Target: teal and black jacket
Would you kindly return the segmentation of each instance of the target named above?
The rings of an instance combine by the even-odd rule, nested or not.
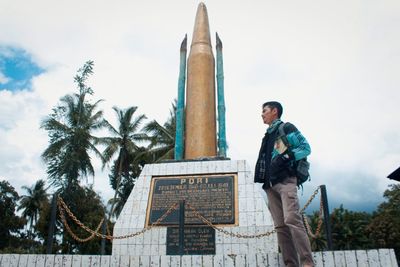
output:
[[[287,140],[290,145],[290,162],[279,173],[271,174],[271,161],[280,154],[274,147],[275,143],[279,137],[279,127],[283,122],[277,118],[268,128],[263,139],[255,169],[255,174],[254,181],[258,183],[264,183],[263,188],[268,188],[273,185],[294,174],[293,173],[292,167],[296,161],[306,158],[311,152],[310,146],[306,139],[294,125],[290,123],[285,123],[284,128],[284,132],[286,135]]]

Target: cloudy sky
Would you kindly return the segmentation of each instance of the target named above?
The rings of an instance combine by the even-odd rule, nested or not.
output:
[[[283,119],[294,123],[308,139],[312,147],[312,182],[306,184],[302,198],[303,203],[319,184],[326,184],[331,209],[343,203],[345,208],[371,211],[383,200],[382,194],[391,182],[385,177],[400,165],[399,73],[400,65],[400,2],[395,0],[371,1],[224,1],[205,1],[209,13],[212,41],[215,42],[215,32],[219,33],[224,45],[224,60],[227,121],[228,156],[234,159],[245,159],[253,169],[265,127],[260,119],[261,104],[268,100],[279,100],[284,106]],[[48,144],[46,132],[38,128],[41,121],[61,97],[76,90],[73,80],[77,70],[89,59],[95,62],[94,74],[88,82],[95,92],[94,98],[105,100],[101,105],[107,119],[115,121],[112,106],[123,108],[134,105],[149,118],[164,122],[168,115],[171,103],[176,96],[179,65],[179,46],[187,32],[190,41],[198,1],[88,1],[43,1],[0,0],[0,179],[7,179],[22,195],[21,185],[31,185],[38,179],[46,179],[45,167],[39,156]],[[107,169],[101,172],[100,163],[96,161],[95,187],[105,200],[113,195],[108,184]]]

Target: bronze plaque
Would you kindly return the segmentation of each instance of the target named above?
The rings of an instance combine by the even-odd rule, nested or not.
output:
[[[186,200],[185,213],[185,224],[194,225],[205,225],[186,204],[189,204],[203,216],[214,224],[237,224],[237,174],[223,174],[221,175],[198,175],[171,177],[152,177],[151,186],[146,219],[146,225],[153,224],[159,218],[175,203],[181,200]],[[173,212],[164,219],[159,225],[178,225],[179,221],[179,205],[178,209]]]
[[[198,255],[215,254],[215,230],[210,227],[206,227],[199,226],[195,227],[184,227],[184,255]],[[179,227],[168,227],[167,230],[167,239],[166,237],[167,245],[167,255],[179,255]]]

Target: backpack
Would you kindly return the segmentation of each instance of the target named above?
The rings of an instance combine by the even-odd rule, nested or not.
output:
[[[293,170],[297,178],[297,185],[298,187],[302,186],[303,183],[311,179],[309,174],[310,164],[307,160],[307,158],[304,158],[297,161],[295,161],[294,165]],[[284,131],[284,129],[285,123],[281,123],[278,129],[279,133],[279,137],[287,148],[291,151],[291,146],[288,140]]]

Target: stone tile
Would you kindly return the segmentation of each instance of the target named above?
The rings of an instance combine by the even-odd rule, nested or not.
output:
[[[255,209],[255,203],[254,198],[249,198],[251,197],[247,198],[246,199],[246,211],[249,212],[254,213]],[[250,195],[247,191],[247,195],[250,196],[253,194],[251,192]]]
[[[256,224],[257,225],[264,225],[263,213],[261,212],[255,212]]]
[[[143,254],[141,255],[150,256],[151,254],[151,245],[149,244],[144,244],[143,247]]]
[[[223,254],[224,248],[223,244],[216,244],[215,247],[215,251],[216,253],[214,254],[219,255]]]
[[[244,227],[248,226],[247,213],[243,212],[240,212],[239,215],[239,225],[240,227]]]
[[[128,245],[128,254],[126,255],[137,255],[135,254],[136,250],[136,245]]]
[[[151,231],[151,244],[157,244],[158,246],[159,242],[160,232],[160,228],[153,228]]]
[[[121,245],[120,248],[120,253],[118,254],[123,255],[128,255],[128,245]]]
[[[144,256],[140,256],[139,261],[139,267],[149,267],[150,265],[150,257],[146,255],[142,255]]]
[[[191,256],[189,255],[183,255],[181,258],[181,267],[191,267]]]
[[[213,256],[209,255],[203,255],[202,258],[202,266],[205,267],[213,267]]]
[[[240,254],[240,244],[238,243],[234,244],[232,244],[232,254]]]
[[[144,245],[136,245],[135,250],[135,251],[134,255],[141,256],[139,255],[144,255]]]
[[[242,172],[246,171],[247,167],[246,169],[246,162],[243,160],[238,160],[237,163],[237,170],[238,172]]]
[[[160,228],[159,235],[159,244],[161,245],[165,245],[166,243],[167,228]]]
[[[111,257],[108,255],[103,255],[102,257],[101,255],[100,262],[100,266],[103,267],[109,267],[110,265]],[[79,264],[78,266],[80,266]]]
[[[223,243],[226,244],[231,244],[232,242],[232,237],[229,235],[223,234]],[[225,227],[224,230],[230,233],[231,233],[231,228],[229,227]]]
[[[254,254],[250,254],[246,255],[246,266],[250,267],[257,266],[257,264],[256,255]],[[270,263],[270,266],[278,266],[276,265],[271,265]]]
[[[159,245],[157,244],[152,244],[150,248],[151,250],[150,255],[159,255]]]
[[[159,255],[166,255],[167,254],[166,251],[166,244],[161,244],[163,245],[159,245]]]
[[[217,254],[214,257],[214,267],[223,267],[224,265],[224,259],[223,255]]]
[[[161,267],[174,267],[171,264],[171,256],[164,256],[166,255],[160,257],[160,263]]]
[[[144,235],[143,244],[150,245],[151,243],[151,233],[152,235],[151,231],[147,231],[143,234],[143,237]]]
[[[216,236],[215,241],[216,244],[223,244],[223,234],[218,231],[216,231],[215,236]]]
[[[248,184],[254,183],[254,176],[252,172],[245,172],[245,183]]]
[[[140,265],[140,256],[130,256],[130,267],[135,267]]]
[[[256,225],[255,218],[255,214],[251,212],[247,212],[247,217],[249,227],[250,226],[254,226]]]
[[[200,255],[193,255],[192,258],[192,262],[191,266],[194,267],[202,267],[202,256]]]

